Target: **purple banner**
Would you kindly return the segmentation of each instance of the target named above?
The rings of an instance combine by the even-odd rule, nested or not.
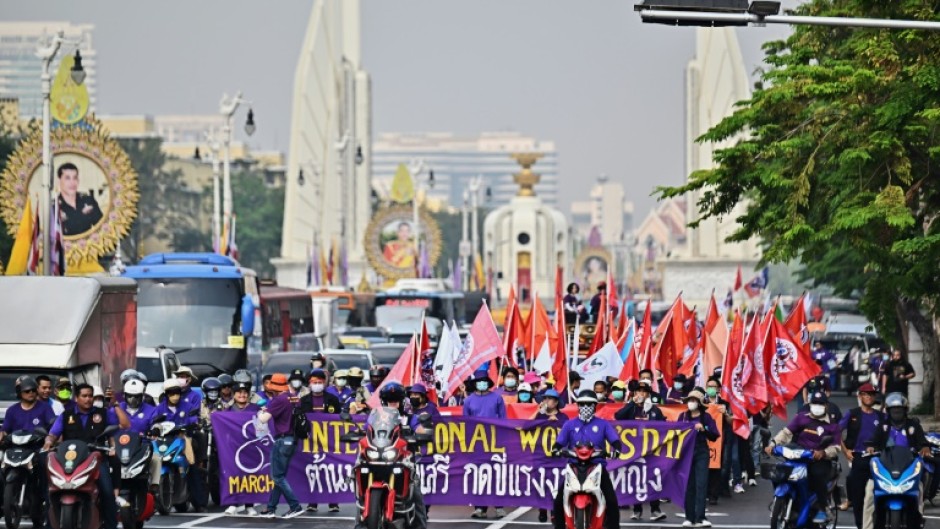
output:
[[[550,509],[565,463],[564,459],[548,456],[560,428],[555,423],[540,421],[477,419],[454,416],[444,418],[434,427],[434,442],[424,448],[417,465],[422,490],[427,504],[488,506],[497,505],[527,506]],[[621,458],[608,464],[619,505],[627,505],[667,498],[679,504],[683,503],[696,434],[690,425],[666,422],[613,422],[624,446]],[[288,480],[301,503],[350,503],[354,501],[351,476],[358,446],[338,440],[353,426],[341,421],[337,415],[311,414],[311,436],[300,442],[291,462]],[[274,441],[268,436],[257,437],[252,413],[222,413],[211,416],[221,468],[220,487],[223,504],[265,503],[274,484],[270,477],[270,451]]]

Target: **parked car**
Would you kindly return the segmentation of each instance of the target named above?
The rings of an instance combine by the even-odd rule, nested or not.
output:
[[[388,330],[383,327],[351,327],[344,330],[344,335],[349,336],[357,336],[366,339],[370,344],[385,343],[389,342],[389,335]]]
[[[326,361],[327,369],[332,373],[340,369],[348,369],[352,367],[359,367],[366,372],[375,364],[371,351],[365,350],[356,350],[330,349],[322,352],[326,357]]]
[[[287,374],[294,369],[301,368],[306,374],[311,368],[310,359],[314,351],[292,351],[290,352],[279,352],[271,355],[262,367],[261,372],[262,376],[270,374],[279,373]]]
[[[385,343],[383,344],[374,344],[370,350],[372,354],[374,362],[378,365],[383,365],[389,367],[393,366],[398,360],[407,347],[407,344],[399,343]]]

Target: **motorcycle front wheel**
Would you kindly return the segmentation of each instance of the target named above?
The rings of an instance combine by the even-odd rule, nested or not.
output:
[[[59,517],[60,525],[59,529],[78,529],[77,508],[76,504],[70,504],[68,505],[62,505],[61,511]]]
[[[163,517],[169,514],[172,507],[172,482],[171,475],[167,473],[162,475],[160,479],[160,487],[156,503],[157,510]]]
[[[20,496],[21,488],[26,485],[19,482],[15,481],[6,483],[4,487],[3,506],[4,521],[7,529],[18,529],[22,520],[23,510],[20,504]]]
[[[770,529],[789,529],[788,508],[793,499],[787,498],[779,498],[779,497],[774,500],[772,511]]]
[[[126,529],[137,529],[137,518],[136,514],[131,506],[120,508],[119,513],[120,520],[123,528]]]
[[[372,489],[367,492],[369,495],[369,508],[366,514],[365,523],[367,529],[384,529],[385,506],[387,490],[383,489]]]
[[[887,529],[901,529],[902,525],[902,511],[898,510],[892,510],[888,512]]]
[[[588,514],[585,509],[575,508],[573,514],[573,529],[588,529]]]

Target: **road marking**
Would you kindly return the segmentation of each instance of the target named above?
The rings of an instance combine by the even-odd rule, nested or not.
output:
[[[224,512],[222,513],[207,515],[195,519],[178,525],[178,527],[183,528],[190,528],[200,524],[208,522],[213,521],[227,515]]]
[[[501,529],[526,513],[533,509],[531,507],[521,507],[516,509],[501,519],[486,527],[486,529]],[[431,522],[429,519],[429,523]]]

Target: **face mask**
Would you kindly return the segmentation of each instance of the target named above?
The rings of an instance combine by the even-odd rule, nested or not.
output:
[[[70,398],[72,394],[70,389],[61,389],[56,392],[57,397],[61,400],[66,400]]]
[[[325,384],[321,383],[313,383],[309,386],[311,391],[315,394],[319,394],[323,392],[325,387]]]
[[[820,417],[824,415],[826,410],[826,406],[821,404],[810,404],[810,414],[816,417]]]
[[[893,408],[889,410],[889,415],[892,421],[896,423],[902,422],[905,418],[906,414],[904,408]]]
[[[607,400],[606,399],[606,393],[604,392],[596,392],[597,397],[599,401]]]
[[[674,383],[674,389],[677,391],[681,391],[684,385],[681,383],[677,383]]]
[[[132,396],[129,395],[125,397],[128,409],[135,409],[139,408],[142,400],[141,396],[134,395]]]
[[[104,402],[101,400],[96,400],[93,402],[93,406],[96,408],[103,408],[104,406]]]
[[[340,388],[345,387],[347,382],[345,379],[339,379],[335,381],[336,386]]]
[[[302,385],[302,381],[300,380],[295,379],[290,381],[290,383],[291,387],[295,389],[300,389]]]
[[[489,382],[487,381],[478,381],[475,383],[475,387],[477,391],[483,392],[487,391],[489,386]]]
[[[584,422],[589,422],[594,416],[595,406],[591,404],[584,405],[579,405],[578,409],[579,411],[579,418]]]
[[[687,402],[687,406],[688,410],[692,411],[696,411],[699,407],[699,403],[697,401],[691,400]]]
[[[612,393],[613,398],[618,401],[622,401],[624,399],[625,395],[624,391],[618,390],[614,390]]]
[[[313,361],[312,363],[312,367],[315,368],[322,368],[323,366],[323,362],[319,361]]]
[[[706,389],[706,393],[709,398],[713,398],[717,396],[718,390],[718,389],[713,387],[709,387],[707,388]]]
[[[421,398],[419,397],[410,397],[409,400],[413,408],[420,408],[421,406]]]
[[[184,389],[188,387],[190,383],[190,379],[185,377],[177,379],[179,380],[182,387]]]
[[[651,383],[651,379],[649,378],[641,378],[640,381],[645,381],[649,383]]]
[[[527,403],[531,401],[532,394],[528,392],[521,392],[518,394],[518,398],[519,402],[523,403]]]
[[[217,390],[211,390],[206,393],[207,400],[213,401],[218,400],[219,396],[219,391]]]
[[[511,389],[511,388],[515,388],[517,384],[517,380],[514,378],[505,378],[504,383],[505,387]]]

